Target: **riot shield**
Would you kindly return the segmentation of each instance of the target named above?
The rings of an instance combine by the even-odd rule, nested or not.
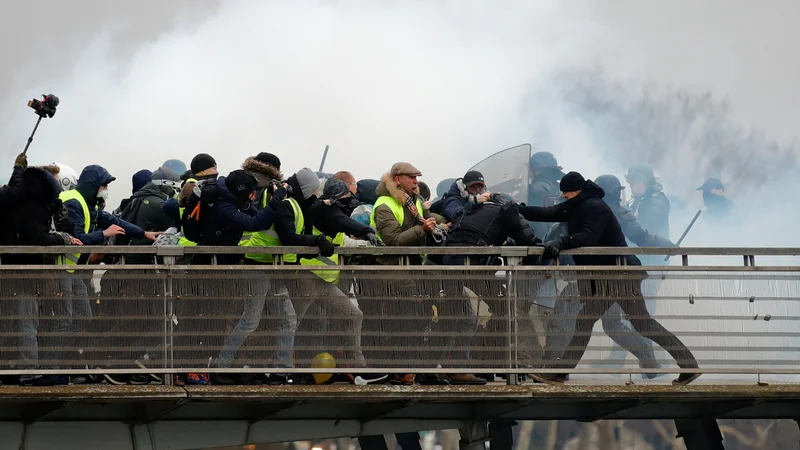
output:
[[[493,193],[504,193],[508,194],[517,201],[522,203],[528,201],[529,161],[532,149],[530,144],[524,144],[494,153],[469,169],[476,170],[483,174],[487,189]]]

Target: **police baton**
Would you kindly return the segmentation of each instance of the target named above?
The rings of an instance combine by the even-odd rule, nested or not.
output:
[[[699,217],[702,212],[702,209],[699,209],[683,233],[679,239],[676,243],[676,247],[679,247]],[[665,257],[664,261],[668,261],[671,256],[666,256],[668,257]]]

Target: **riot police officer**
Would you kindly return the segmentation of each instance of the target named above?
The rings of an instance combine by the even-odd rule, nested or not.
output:
[[[534,153],[531,157],[529,162],[530,170],[528,192],[528,205],[533,206],[550,206],[559,202],[561,193],[559,189],[559,182],[564,175],[561,167],[552,153],[544,151]],[[542,223],[530,223],[537,236],[544,236],[552,224]]]

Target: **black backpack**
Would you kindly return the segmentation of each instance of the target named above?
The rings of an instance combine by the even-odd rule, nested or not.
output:
[[[219,196],[218,188],[216,179],[198,180],[193,191],[184,201],[184,208],[181,219],[181,226],[185,237],[192,242],[199,243],[203,238],[203,227],[204,222],[211,213],[213,207]]]

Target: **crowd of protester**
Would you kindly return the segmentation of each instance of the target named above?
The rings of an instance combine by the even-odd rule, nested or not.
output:
[[[668,222],[669,204],[649,167],[635,167],[626,175],[634,196],[631,210],[622,204],[620,179],[607,174],[592,181],[575,172],[564,174],[551,153],[539,152],[531,158],[527,202],[519,203],[506,194],[488,192],[483,174],[474,170],[440,185],[435,199],[413,164],[398,161],[378,180],[358,180],[347,170],[327,175],[304,168],[285,176],[278,155],[263,152],[246,159],[239,169],[221,177],[213,156],[201,153],[193,158],[188,169],[175,159],[152,171],[143,169],[132,176],[133,192],[112,213],[106,212],[109,188],[116,178],[100,165],[87,166],[77,175],[63,163],[29,168],[25,155],[17,156],[9,183],[0,190],[0,201],[14,217],[0,222],[0,246],[102,245],[131,246],[167,245],[253,248],[295,246],[318,247],[318,255],[281,255],[281,264],[331,266],[329,270],[315,270],[299,287],[267,272],[277,256],[264,252],[197,254],[187,262],[192,265],[265,265],[264,273],[247,279],[241,315],[210,362],[216,368],[233,368],[246,339],[259,328],[266,309],[278,311],[275,363],[263,367],[293,368],[295,336],[302,319],[327,315],[343,319],[342,359],[355,374],[344,378],[356,384],[380,383],[446,385],[482,385],[491,377],[458,372],[450,374],[371,374],[356,369],[369,367],[371,358],[362,348],[362,330],[374,316],[418,315],[401,329],[419,336],[419,342],[385,342],[400,361],[414,360],[430,322],[430,306],[444,317],[451,317],[452,333],[427,357],[441,367],[469,367],[479,317],[471,298],[482,297],[495,313],[508,306],[492,299],[502,287],[468,280],[449,280],[439,286],[447,301],[435,302],[423,282],[409,278],[365,281],[357,288],[365,292],[379,287],[413,303],[393,302],[379,309],[353,300],[355,285],[340,275],[341,262],[335,248],[387,246],[420,247],[438,246],[465,247],[542,244],[545,254],[532,265],[556,259],[571,263],[561,250],[590,246],[625,247],[629,241],[644,246],[670,246]],[[584,354],[594,322],[600,320],[613,339],[636,354],[643,368],[658,368],[650,340],[660,344],[682,368],[695,369],[698,363],[682,342],[650,316],[639,279],[609,280],[579,280],[575,288],[583,307],[564,343],[564,333],[543,334],[539,357],[525,371],[538,383],[563,383],[567,374],[536,373],[536,368],[573,368]],[[83,347],[79,335],[91,326],[90,278],[74,267],[97,262],[94,255],[76,252],[56,257],[33,254],[3,255],[2,264],[64,264],[68,268],[57,280],[57,298],[45,308],[39,300],[45,288],[42,280],[26,279],[16,286],[12,301],[20,343],[12,366],[21,369],[60,368],[58,349]],[[274,370],[264,377],[217,372],[179,374],[174,382],[190,384],[316,384],[312,375],[283,373]],[[370,262],[381,265],[412,264],[495,265],[493,257],[449,255],[443,258],[420,256],[379,256]],[[699,188],[718,214],[731,214],[721,181],[712,178]],[[88,381],[87,377],[56,375],[24,375],[10,381],[28,385],[59,385]],[[616,256],[575,256],[573,263],[597,266],[618,264]],[[111,383],[146,383],[160,377],[106,375]],[[54,315],[52,334],[38,336],[39,316]],[[128,264],[152,264],[154,257],[143,254],[125,257]],[[683,372],[674,383],[687,384],[700,374]],[[202,331],[207,322],[183,325],[186,331]],[[536,315],[527,304],[518,314]],[[636,257],[628,257],[628,265],[641,264]],[[557,305],[548,305],[550,311],[564,311]],[[611,333],[627,327],[628,333]]]

